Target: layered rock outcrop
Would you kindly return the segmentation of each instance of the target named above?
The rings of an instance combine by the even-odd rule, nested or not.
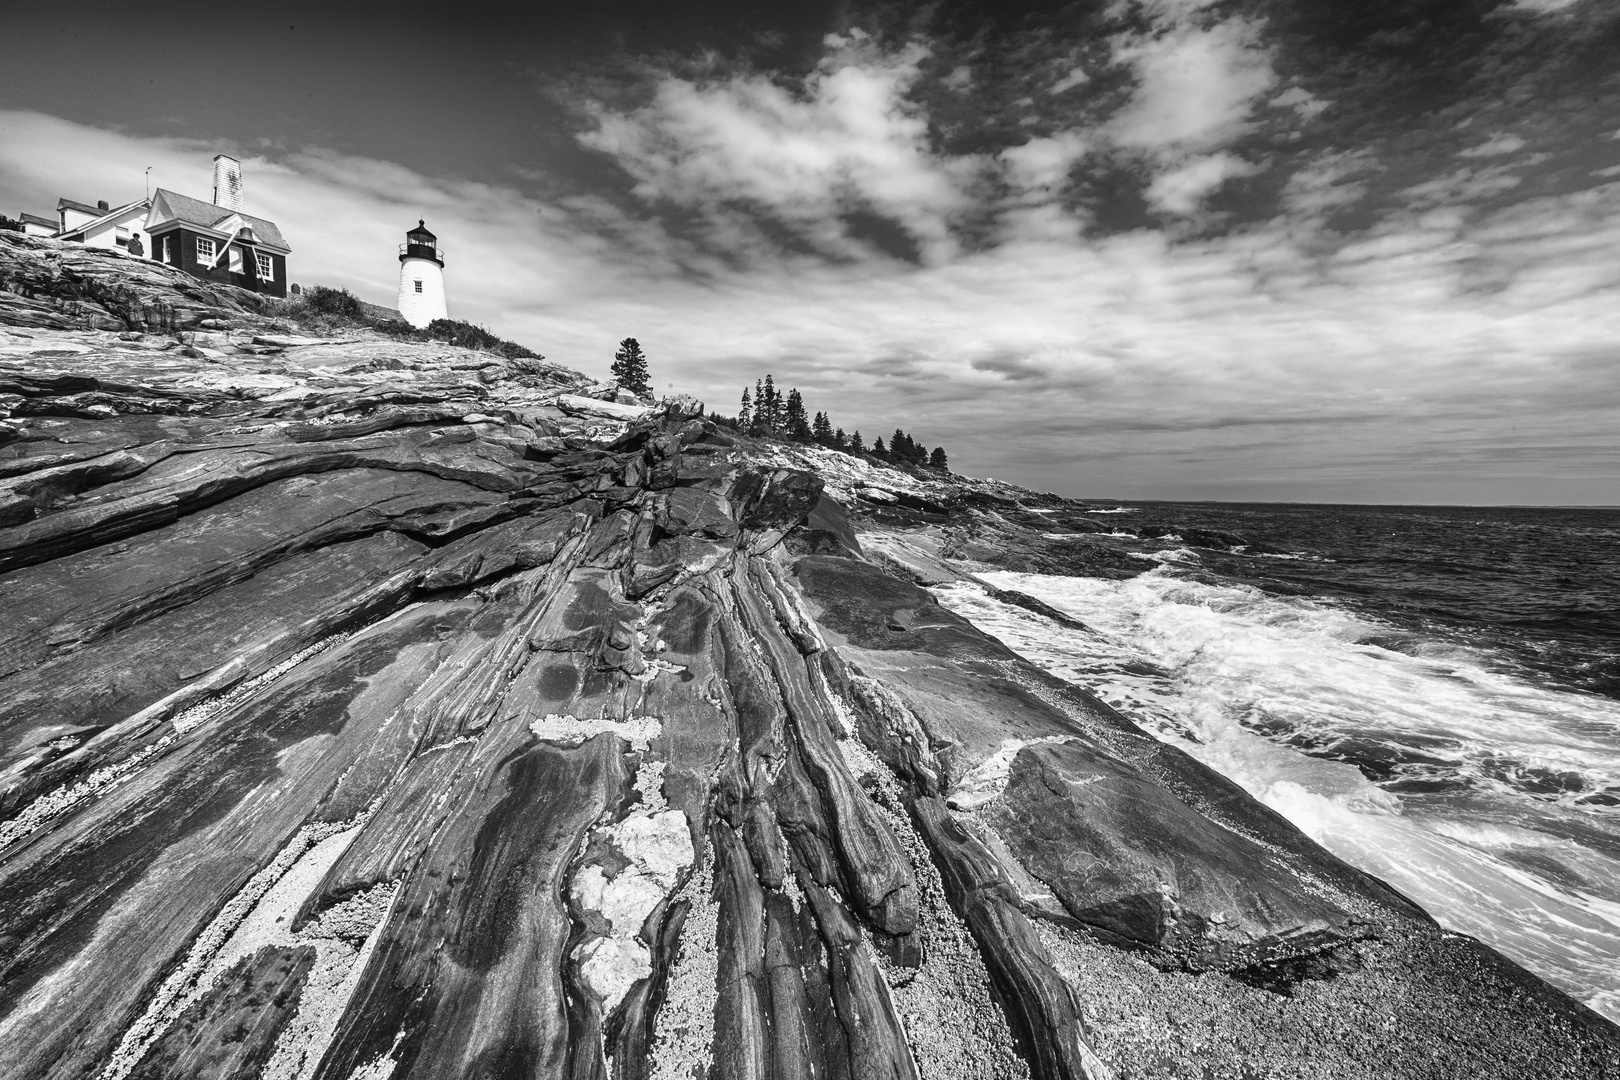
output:
[[[901,560],[870,498],[682,411],[593,403],[584,378],[552,366],[368,337],[316,342],[265,333],[246,313],[212,346],[29,325],[0,332],[0,608],[0,1073],[8,1077],[672,1077],[1603,1076],[1620,1070],[1614,1027],[1333,857],[1229,782],[940,607]],[[1005,522],[1043,501],[968,484],[915,496],[914,515],[945,519],[989,498]]]

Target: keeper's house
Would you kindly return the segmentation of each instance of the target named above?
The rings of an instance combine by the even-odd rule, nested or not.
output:
[[[274,222],[158,188],[144,226],[150,242],[149,257],[199,277],[278,297],[287,296],[287,257],[291,250]]]
[[[278,297],[287,296],[289,246],[275,223],[243,212],[243,185],[240,161],[220,154],[213,161],[213,199],[209,203],[160,188],[149,198],[112,208],[105,200],[94,206],[64,198],[59,200],[57,221],[26,214],[9,226],[29,233],[94,246],[120,249],[131,255],[163,262],[198,277]]]
[[[279,297],[287,295],[287,257],[291,250],[275,223],[243,212],[243,180],[240,162],[226,155],[216,155],[213,164],[213,202],[201,201],[161,188],[154,193],[144,227],[150,247],[149,257],[196,276]]]

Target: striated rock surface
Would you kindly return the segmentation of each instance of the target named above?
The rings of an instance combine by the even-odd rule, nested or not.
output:
[[[214,346],[13,318],[0,310],[0,691],[0,1076],[31,1077],[606,1078],[1600,1077],[1620,1075],[1616,1029],[1472,939],[1445,932],[1384,884],[1341,863],[1237,787],[943,609],[916,581],[949,580],[972,565],[972,544],[1048,558],[1049,500],[1011,488],[828,464],[817,453],[745,442],[681,411],[601,402],[577,373],[440,346],[274,334],[226,304]]]

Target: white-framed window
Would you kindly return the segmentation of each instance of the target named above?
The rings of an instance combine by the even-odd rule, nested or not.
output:
[[[414,292],[419,294],[423,292],[423,281],[417,278],[414,282]]]
[[[264,281],[274,281],[274,265],[272,257],[268,254],[263,252],[256,252],[255,255],[258,277]]]
[[[213,239],[199,236],[196,240],[196,256],[200,262],[212,263],[216,256],[216,245]]]
[[[128,228],[122,227],[115,227],[115,245],[122,247],[127,247],[130,239],[130,232]]]
[[[232,245],[228,250],[228,265],[231,272],[240,274],[244,272],[244,261],[242,249]]]

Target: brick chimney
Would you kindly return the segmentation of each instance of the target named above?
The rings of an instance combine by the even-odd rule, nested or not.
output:
[[[243,189],[241,163],[232,157],[221,154],[213,159],[213,204],[239,213],[243,208]]]

